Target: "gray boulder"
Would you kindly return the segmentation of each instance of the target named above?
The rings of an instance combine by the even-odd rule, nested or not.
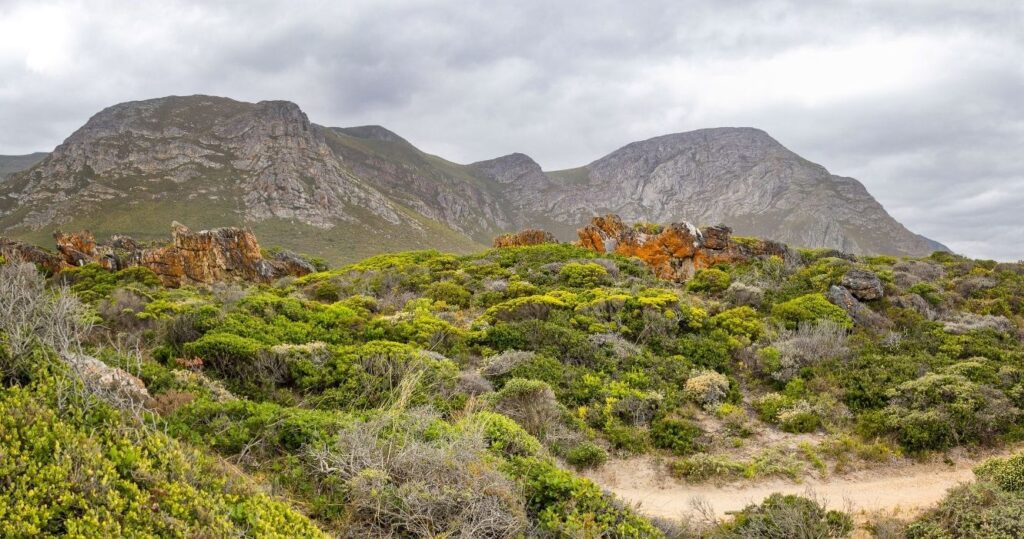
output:
[[[832,285],[827,292],[826,296],[829,301],[845,310],[855,322],[859,325],[873,329],[881,329],[889,327],[891,324],[888,319],[872,310],[857,299],[850,291],[843,287]]]
[[[874,273],[870,271],[859,269],[850,269],[845,275],[841,282],[842,286],[849,290],[853,296],[862,301],[868,301],[881,298],[884,294],[884,288],[878,276]]]

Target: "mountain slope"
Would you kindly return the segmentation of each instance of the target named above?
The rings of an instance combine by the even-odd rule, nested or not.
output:
[[[838,177],[794,154],[762,131],[748,128],[718,128],[668,135],[633,143],[578,169],[548,172],[528,156],[518,153],[463,166],[423,152],[400,136],[380,126],[326,127],[311,123],[297,105],[283,101],[245,103],[221,97],[188,96],[124,103],[99,112],[39,164],[10,176],[0,187],[0,233],[41,242],[56,229],[88,228],[101,237],[115,233],[131,233],[143,239],[165,238],[172,219],[196,228],[249,225],[271,244],[281,243],[340,262],[387,250],[434,247],[462,252],[476,248],[498,234],[529,226],[546,228],[567,241],[594,215],[613,212],[627,219],[666,222],[686,220],[702,224],[726,223],[740,234],[763,236],[800,246],[836,248],[856,253],[927,254],[936,246],[898,224],[856,180]]]
[[[855,253],[927,254],[935,249],[927,240],[914,234],[893,219],[857,180],[832,175],[823,167],[801,158],[760,130],[749,128],[716,128],[663,136],[632,143],[574,172],[575,182],[566,172],[551,175],[563,178],[556,195],[539,197],[547,200],[545,210],[563,222],[578,222],[590,215],[613,212],[628,220],[670,222],[684,219],[701,224],[727,223],[740,234],[761,236],[800,246],[834,248]]]

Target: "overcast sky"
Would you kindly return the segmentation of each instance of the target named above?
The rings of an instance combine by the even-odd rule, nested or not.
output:
[[[519,151],[531,155],[547,170],[583,165],[628,142],[662,134],[716,126],[752,126],[764,129],[789,148],[837,174],[856,177],[902,223],[967,255],[1006,260],[1024,259],[1024,0],[762,1],[448,1],[165,1],[161,2],[0,0],[0,155],[50,150],[101,108],[123,101],[171,95],[216,94],[243,100],[284,99],[298,103],[315,123],[334,126],[383,124],[425,150],[463,163]]]

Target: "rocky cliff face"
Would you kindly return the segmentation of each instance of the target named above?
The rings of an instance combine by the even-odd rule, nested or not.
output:
[[[0,253],[7,258],[25,260],[39,264],[52,273],[58,273],[66,268],[95,263],[110,271],[139,266],[152,270],[166,286],[180,286],[186,284],[205,284],[235,280],[266,283],[285,276],[301,276],[314,271],[313,265],[288,252],[280,252],[270,259],[263,258],[256,236],[249,231],[236,228],[224,228],[194,232],[176,222],[172,226],[172,242],[164,247],[144,248],[129,237],[114,236],[108,244],[98,244],[90,231],[54,234],[58,254],[53,254],[34,246],[0,237]]]
[[[273,217],[292,219],[320,228],[331,228],[337,221],[358,220],[357,207],[394,224],[400,221],[399,213],[381,194],[350,174],[329,149],[321,133],[311,125],[305,114],[294,103],[275,101],[247,104],[216,97],[199,96],[188,98],[167,98],[116,105],[95,115],[36,167],[21,176],[8,196],[28,211],[13,226],[37,227],[65,222],[71,215],[103,200],[151,197],[158,200],[176,192],[190,198],[223,200],[247,220],[258,221]]]
[[[701,229],[687,222],[673,223],[664,227],[627,226],[617,214],[593,218],[592,222],[578,231],[580,246],[602,253],[615,253],[640,259],[650,267],[659,278],[680,281],[691,279],[696,271],[718,264],[749,260],[759,257],[777,256],[785,258],[791,255],[785,244],[764,240],[738,242],[732,239],[732,229],[723,225],[708,227]]]
[[[93,229],[104,234],[131,233],[150,238],[162,235],[166,221],[183,218],[203,226],[254,226],[264,237],[339,261],[339,251],[357,257],[384,250],[432,247],[454,250],[475,249],[500,234],[536,225],[567,240],[593,216],[614,212],[629,221],[726,223],[741,234],[770,238],[803,247],[826,247],[854,253],[926,254],[940,246],[910,232],[889,216],[856,179],[838,177],[794,154],[762,131],[746,128],[709,129],[670,135],[633,143],[578,169],[546,172],[527,155],[514,154],[463,166],[420,151],[400,136],[380,126],[325,128],[312,123],[296,105],[281,101],[246,103],[215,97],[191,95],[120,104],[96,114],[41,163],[0,183],[0,233],[39,241],[60,226]]]

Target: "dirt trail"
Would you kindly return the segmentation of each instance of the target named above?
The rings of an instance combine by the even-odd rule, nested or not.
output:
[[[832,508],[859,513],[882,511],[895,514],[912,515],[942,499],[949,488],[975,479],[971,468],[979,463],[975,460],[962,460],[953,465],[939,463],[911,464],[860,473],[852,476],[805,480],[801,483],[779,480],[718,486],[713,484],[689,484],[680,482],[668,476],[661,466],[646,457],[610,462],[600,469],[586,475],[627,502],[638,504],[641,512],[652,516],[677,518],[694,512],[693,501],[700,498],[720,517],[763,499],[772,493],[801,494],[811,492]]]

